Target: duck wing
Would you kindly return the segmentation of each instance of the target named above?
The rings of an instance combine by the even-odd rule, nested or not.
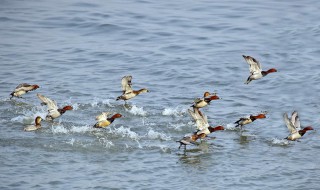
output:
[[[131,92],[133,91],[131,85],[132,85],[131,80],[132,80],[132,76],[124,76],[121,81],[121,83],[123,94],[130,92]]]
[[[108,116],[112,115],[111,114],[110,112],[102,112],[100,115],[96,116],[96,120],[99,122],[100,121],[107,120]]]
[[[262,69],[261,71],[261,65],[258,60],[257,60],[254,58],[250,56],[247,56],[243,55],[244,58],[249,65],[249,70],[251,74],[261,73]]]
[[[287,113],[284,113],[283,118],[288,129],[291,134],[297,133],[297,130],[294,125],[289,119]]]
[[[22,83],[20,84],[15,88],[14,92],[21,91],[19,90],[29,91],[33,89],[33,85],[31,85],[26,83]]]
[[[200,110],[196,108],[195,107],[193,111],[189,109],[188,110],[188,111],[191,116],[195,121],[197,128],[197,130],[204,130],[208,128],[209,126],[207,118],[208,117],[204,115],[204,114],[199,111]]]
[[[292,114],[291,119],[292,124],[293,124],[297,131],[301,130],[301,126],[300,121],[298,114],[297,110],[296,112],[295,110]]]
[[[49,113],[51,111],[59,110],[58,109],[58,107],[56,102],[55,101],[48,98],[38,93],[37,96],[42,102],[42,104],[47,105]]]

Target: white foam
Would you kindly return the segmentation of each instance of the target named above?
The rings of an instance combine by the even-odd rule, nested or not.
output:
[[[175,130],[179,131],[183,130],[186,126],[186,124],[182,123],[172,124],[170,123],[169,125],[170,127],[175,129]],[[189,124],[192,125],[193,125],[193,123]]]
[[[84,126],[72,126],[69,131],[75,133],[84,133],[90,131],[94,130],[93,129],[92,126],[86,125]]]
[[[107,148],[109,148],[113,146],[114,146],[113,142],[108,140],[106,137],[101,137],[98,139],[101,144]]]
[[[57,126],[52,126],[52,128],[51,129],[54,134],[59,134],[60,133],[65,134],[69,133],[69,130],[67,129],[62,125],[55,125]]]
[[[131,139],[138,141],[140,138],[138,134],[132,131],[131,130],[130,128],[126,128],[122,126],[120,127],[115,129],[111,129],[110,127],[110,132],[114,134],[121,135],[123,137],[129,137]]]
[[[185,112],[186,114],[186,109],[183,108],[179,106],[175,108],[166,108],[162,111],[162,115],[167,116],[182,116]]]
[[[19,122],[25,124],[29,124],[34,123],[36,117],[39,116],[44,119],[45,119],[46,115],[47,115],[47,111],[45,112],[44,112],[37,110],[33,109],[28,111],[24,113],[23,114],[25,115],[20,115],[15,117],[10,120],[14,122]]]
[[[71,138],[69,142],[68,140],[66,143],[72,145],[73,147],[75,140],[74,138]]]
[[[134,105],[133,105],[131,109],[129,110],[127,109],[125,110],[134,115],[145,116],[147,115],[147,112],[143,110],[143,107],[140,107],[140,108]]]
[[[273,138],[271,141],[272,144],[277,145],[288,145],[291,143],[289,141],[285,139],[281,139]]]
[[[170,139],[172,138],[163,133],[157,132],[150,128],[147,134],[147,137],[151,139],[160,139],[166,141],[172,140]]]
[[[241,128],[239,127],[235,127],[235,124],[233,123],[228,123],[230,124],[226,124],[225,129],[228,130],[232,130],[233,131],[238,130]]]

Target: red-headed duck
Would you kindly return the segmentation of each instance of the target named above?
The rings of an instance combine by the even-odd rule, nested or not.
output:
[[[122,90],[123,94],[120,96],[118,96],[116,100],[123,100],[125,101],[130,99],[133,98],[141,93],[145,93],[150,91],[145,88],[138,90],[133,90],[131,86],[132,86],[131,79],[132,81],[132,76],[124,76],[121,81]]]
[[[112,114],[108,112],[102,112],[101,114],[96,117],[97,122],[94,126],[94,128],[105,128],[111,124],[116,118],[118,118],[122,117],[122,115],[118,113],[114,114],[114,115],[110,117],[108,116]]]
[[[73,110],[73,107],[69,105],[62,108],[58,108],[57,103],[53,100],[49,99],[49,98],[44,96],[40,94],[37,94],[37,97],[43,102],[40,104],[45,105],[47,105],[48,109],[48,113],[46,117],[46,120],[50,120],[49,121],[57,118],[64,114],[65,112],[69,110]]]
[[[261,64],[254,58],[250,56],[242,55],[246,61],[249,65],[250,75],[245,83],[245,84],[249,84],[252,80],[256,80],[261,78],[264,77],[270,73],[276,72],[278,71],[274,68],[272,68],[266,71],[262,71],[261,66]]]
[[[290,135],[285,138],[285,139],[289,140],[294,141],[300,138],[309,130],[315,130],[310,126],[308,126],[302,129],[301,129],[299,116],[297,111],[294,111],[292,114],[290,121],[286,112],[283,116],[286,125],[290,133]]]
[[[251,123],[257,119],[261,119],[266,118],[266,113],[261,113],[255,116],[253,115],[249,115],[251,116],[245,118],[241,118],[237,121],[234,123],[237,124],[235,127],[239,127],[239,125],[241,129],[242,127],[243,126]]]
[[[197,98],[194,100],[194,104],[191,106],[197,108],[202,108],[208,105],[212,100],[216,100],[221,99],[215,94],[217,93],[210,94],[212,93],[206,92],[205,91],[203,98]]]
[[[29,125],[24,128],[24,131],[34,131],[41,128],[41,124],[42,118],[39,116],[38,115],[35,119],[35,124],[33,125]]]
[[[19,84],[15,89],[10,95],[11,95],[10,99],[14,97],[22,98],[20,97],[30,91],[37,90],[35,89],[39,88],[39,86],[35,84],[33,85],[28,84],[26,83],[21,83],[23,84]]]

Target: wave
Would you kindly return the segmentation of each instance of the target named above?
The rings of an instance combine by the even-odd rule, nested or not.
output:
[[[285,139],[282,139],[274,138],[271,140],[271,144],[273,145],[277,145],[284,146],[290,145],[290,141],[289,141]]]
[[[131,109],[125,108],[126,111],[134,115],[142,116],[146,116],[147,115],[147,111],[144,110],[143,107],[138,107],[134,105],[130,108]]]
[[[174,108],[166,108],[162,111],[162,115],[167,116],[184,116],[182,115],[186,114],[187,110],[187,108],[184,108],[180,106],[178,106]]]

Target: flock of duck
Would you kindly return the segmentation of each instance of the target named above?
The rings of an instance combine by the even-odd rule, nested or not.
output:
[[[211,101],[220,99],[216,93],[205,92],[202,98],[195,99],[191,109],[187,109],[196,124],[196,131],[189,135],[184,136],[184,137],[176,142],[180,143],[179,150],[183,145],[185,150],[187,145],[195,144],[198,139],[202,140],[215,131],[224,130],[224,126],[218,126],[214,127],[210,126],[206,115],[200,111],[200,109],[210,104]],[[287,113],[284,113],[283,118],[290,134],[284,139],[294,141],[300,138],[309,130],[314,130],[310,125],[301,129],[298,112],[294,111],[289,118]],[[65,112],[73,109],[73,107],[69,105],[59,108],[56,102],[45,96],[38,93],[37,96],[40,100],[42,105],[46,105],[48,112],[45,119],[51,121],[63,115]],[[272,68],[266,71],[262,71],[260,62],[252,57],[243,55],[244,59],[249,65],[250,74],[245,83],[245,84],[249,84],[252,80],[256,80],[266,76],[271,73],[278,71],[274,68]],[[132,90],[132,76],[124,76],[121,81],[122,91],[122,95],[118,96],[115,100],[122,100],[126,101],[133,98],[142,93],[150,92],[145,88],[137,90]],[[95,128],[105,128],[114,122],[115,119],[123,117],[120,113],[103,112],[95,118],[97,122],[92,126]],[[11,94],[11,98],[16,97],[20,98],[23,95],[40,87],[36,84],[32,85],[26,83],[22,83],[17,86]],[[258,119],[266,118],[266,111],[257,115],[251,115],[248,117],[241,118],[234,123],[236,127],[240,127],[240,131],[243,126],[251,123]],[[26,126],[23,130],[27,131],[34,131],[40,129],[42,118],[38,115],[35,119],[35,124]]]

